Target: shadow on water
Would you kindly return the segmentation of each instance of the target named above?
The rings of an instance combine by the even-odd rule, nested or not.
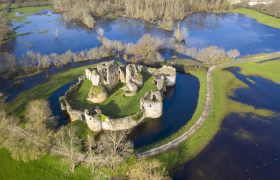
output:
[[[161,118],[157,119],[152,119],[148,121],[141,124],[135,128],[133,130],[129,137],[134,143],[135,148],[142,147],[154,143],[167,137],[179,130],[183,126],[192,118],[192,116],[196,109],[199,93],[199,87],[200,87],[198,78],[194,76],[180,73],[177,73],[176,86],[169,88],[163,103],[163,114]]]
[[[265,117],[248,113],[244,115],[240,115],[236,113],[230,113],[222,122],[220,130],[206,147],[192,160],[174,174],[173,179],[176,180],[183,180],[187,179],[192,180],[208,179],[212,180],[225,179],[229,180],[244,179],[252,179],[261,180],[266,179],[275,180],[280,179],[280,174],[279,170],[280,166],[280,120],[279,116]],[[280,85],[258,76],[246,76],[239,74],[240,68],[231,68],[226,70],[228,70],[234,74],[238,79],[249,85],[249,88],[240,88],[235,90],[234,96],[228,97],[233,100],[250,105],[252,105],[257,108],[267,109],[280,113],[280,98],[279,94],[280,90]],[[246,78],[249,78],[255,82],[254,84]]]

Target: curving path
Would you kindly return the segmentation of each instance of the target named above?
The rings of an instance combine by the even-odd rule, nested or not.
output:
[[[247,60],[236,61],[217,65],[210,67],[207,73],[207,87],[206,102],[203,111],[201,115],[195,124],[187,131],[179,137],[163,145],[156,148],[154,148],[150,150],[136,154],[137,158],[144,158],[152,156],[160,153],[175,147],[179,145],[179,144],[187,139],[191,136],[201,127],[203,123],[207,118],[209,114],[211,107],[213,95],[212,78],[212,74],[213,72],[216,68],[228,65],[240,63],[259,59],[264,58],[268,58],[268,57],[272,58],[280,55],[280,53],[276,53],[274,54],[270,54],[258,57],[246,59]]]
[[[136,154],[137,158],[144,158],[152,156],[160,153],[175,147],[179,145],[179,144],[187,139],[191,136],[200,128],[203,123],[207,118],[209,114],[211,107],[213,95],[212,78],[212,74],[213,72],[216,68],[228,65],[240,63],[254,60],[262,58],[268,58],[268,57],[272,58],[278,56],[280,56],[280,53],[276,53],[274,54],[269,54],[267,55],[254,58],[247,59],[245,60],[226,63],[210,67],[207,73],[207,90],[206,101],[203,112],[195,124],[187,131],[184,134],[177,138],[163,145],[144,152],[138,153]],[[15,131],[17,134],[22,136],[39,146],[47,149],[53,153],[57,155],[67,156],[66,151],[65,153],[64,149],[58,147],[53,144],[47,143],[41,140],[37,137],[24,130],[17,126],[10,127],[10,131]],[[76,157],[78,161],[92,162],[89,156],[85,154],[80,153],[76,153]],[[99,158],[97,157],[93,159],[96,162],[103,162],[105,158]]]

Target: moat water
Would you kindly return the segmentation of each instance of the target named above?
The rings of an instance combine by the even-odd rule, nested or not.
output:
[[[250,114],[242,115],[231,113],[222,121],[221,129],[201,153],[174,174],[173,179],[280,179],[279,169],[280,165],[280,147],[279,143],[280,131],[279,117],[261,117]],[[18,57],[30,50],[44,54],[56,53],[61,54],[68,50],[76,52],[101,45],[97,38],[96,28],[102,27],[105,31],[105,36],[110,39],[136,43],[142,35],[147,33],[162,38],[172,38],[172,33],[155,27],[151,24],[141,20],[125,18],[119,19],[110,19],[106,18],[96,19],[97,24],[93,29],[89,29],[80,23],[67,23],[62,19],[61,15],[53,14],[49,11],[45,11],[28,17],[26,21],[33,21],[29,24],[13,23],[13,27],[22,26],[15,31],[19,34],[31,32],[31,34],[15,38],[8,44],[0,46],[0,52],[12,52]],[[258,22],[252,18],[236,13],[195,13],[187,19],[180,21],[181,26],[188,26],[190,36],[186,41],[186,45],[201,48],[215,45],[226,50],[238,49],[242,56],[266,52],[275,52],[280,50],[280,29],[267,26]],[[169,89],[164,102],[164,113],[162,118],[146,122],[134,129],[130,136],[137,148],[159,141],[177,131],[190,120],[196,108],[198,98],[199,82],[195,76],[178,73],[176,86]],[[249,78],[257,83],[253,84],[247,80],[245,76],[239,74],[239,69],[233,69],[232,73],[239,79],[248,84],[249,88],[236,89],[235,96],[229,98],[259,108],[265,108],[280,113],[279,85],[261,77],[250,76]],[[14,84],[9,80],[0,80],[0,91],[10,94],[7,100],[12,100],[21,92],[30,89],[36,85],[48,80],[46,71],[31,78],[22,78],[23,82]],[[55,115],[63,115],[57,98],[64,94],[74,81],[61,87],[48,98]],[[86,61],[66,65],[59,68],[52,67],[48,70],[48,74],[67,71],[74,68],[101,62],[99,61]],[[161,52],[166,61],[175,55],[179,58],[183,58],[187,56],[167,50]],[[58,39],[55,39],[53,33],[57,28],[59,32]],[[109,58],[104,61],[115,59],[125,64],[122,58]],[[60,126],[70,122],[60,118]],[[38,33],[46,30],[50,31],[44,34]]]

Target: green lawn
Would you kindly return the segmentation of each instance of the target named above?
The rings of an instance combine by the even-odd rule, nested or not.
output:
[[[124,92],[124,90],[119,88],[123,88],[126,84],[120,83],[113,88],[108,94],[108,99],[105,101],[101,103],[93,103],[85,99],[88,97],[89,90],[92,85],[91,81],[90,80],[86,80],[81,86],[77,92],[75,97],[79,97],[79,101],[75,102],[74,107],[78,109],[82,108],[85,109],[96,108],[94,107],[99,106],[100,109],[104,115],[109,116],[112,118],[118,118],[123,117],[134,114],[135,113],[141,110],[140,107],[140,99],[144,96],[146,92],[151,90],[156,91],[157,87],[153,82],[154,77],[150,74],[145,72],[141,72],[141,73],[143,77],[143,82],[144,82],[143,86],[139,87],[138,92],[136,95],[132,96],[123,96]]]
[[[228,10],[227,12],[231,12],[244,14],[249,16],[255,19],[259,22],[267,25],[270,26],[277,28],[280,28],[280,19],[263,14],[253,10],[247,9],[230,9],[232,10]]]
[[[10,157],[10,153],[5,149],[0,149],[0,159],[1,163],[0,164],[1,174],[0,179],[7,180],[29,180],[34,179],[57,180],[64,179],[71,180],[69,179],[77,180],[92,179],[91,170],[83,165],[77,167],[74,174],[69,171],[70,167],[67,163],[64,162],[60,156],[54,156],[48,155],[44,156],[38,160],[33,160],[25,163],[22,161],[17,161]]]

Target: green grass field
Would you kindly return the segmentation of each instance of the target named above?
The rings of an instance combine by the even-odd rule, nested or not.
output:
[[[53,7],[51,6],[47,6],[31,7],[27,7],[23,5],[23,7],[19,8],[16,7],[15,3],[13,3],[10,8],[10,10],[7,16],[8,18],[12,20],[12,22],[19,23],[25,23],[30,21],[25,21],[23,20],[27,18],[26,17],[30,16],[31,14],[28,13],[36,13],[40,11],[41,10],[46,9],[50,9]],[[18,16],[14,14],[17,12],[20,12],[24,14],[22,16]]]
[[[255,19],[259,22],[267,25],[270,26],[277,28],[280,28],[280,19],[273,17],[257,12],[253,10],[247,9],[230,9],[232,10],[228,10],[227,12],[231,12],[244,14],[249,16]]]
[[[88,97],[89,90],[92,85],[91,81],[87,80],[83,83],[79,89],[76,94],[78,94],[73,98],[78,97],[79,101],[75,102],[74,107],[78,109],[82,108],[85,109],[96,108],[94,107],[99,106],[100,109],[104,115],[109,116],[112,118],[118,118],[123,117],[134,114],[135,113],[141,110],[140,107],[140,99],[144,96],[146,92],[151,90],[156,91],[157,87],[153,82],[154,77],[150,74],[149,73],[141,72],[141,73],[143,77],[143,86],[139,87],[138,92],[136,95],[132,96],[123,96],[124,92],[124,90],[119,88],[123,88],[126,84],[120,83],[113,88],[108,94],[108,99],[101,103],[93,103],[85,99]]]
[[[42,157],[38,160],[33,160],[25,163],[22,161],[17,161],[10,157],[10,153],[5,149],[0,149],[0,162],[1,160],[0,167],[1,175],[0,179],[7,180],[9,179],[20,180],[43,179],[48,180],[71,180],[69,179],[77,180],[92,179],[91,170],[84,165],[78,166],[73,175],[70,171],[70,166],[59,156],[55,156],[47,155]]]

